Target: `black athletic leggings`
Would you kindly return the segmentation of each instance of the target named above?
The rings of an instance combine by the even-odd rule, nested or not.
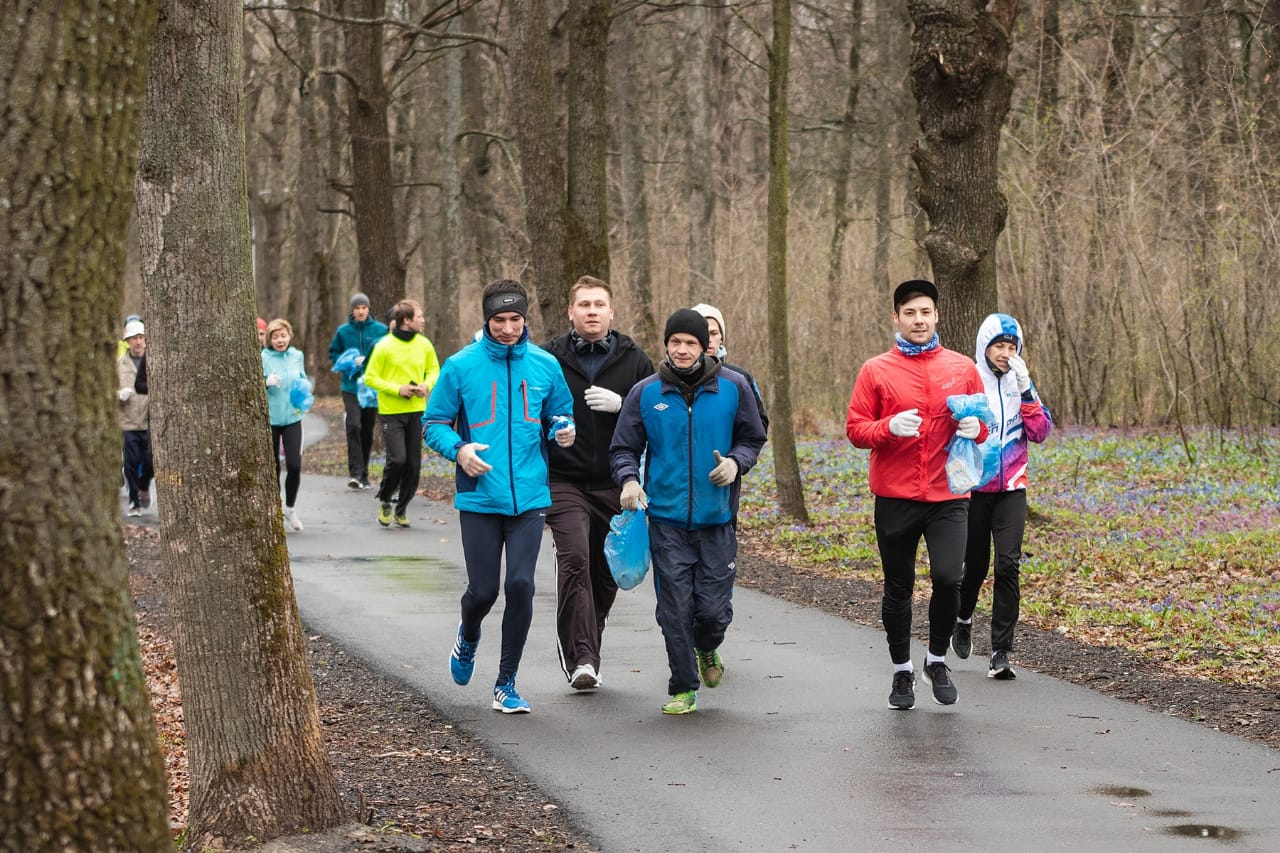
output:
[[[278,482],[280,473],[279,447],[283,445],[285,457],[285,507],[294,507],[300,483],[302,437],[302,421],[284,426],[272,426],[272,446],[276,461],[276,473]]]

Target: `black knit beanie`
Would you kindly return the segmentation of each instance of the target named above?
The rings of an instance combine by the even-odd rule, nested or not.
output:
[[[664,335],[664,346],[673,334],[680,333],[690,334],[698,339],[704,351],[709,345],[709,328],[705,317],[693,309],[683,308],[674,312],[667,320]]]

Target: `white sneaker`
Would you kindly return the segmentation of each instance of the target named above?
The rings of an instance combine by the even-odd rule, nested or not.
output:
[[[141,507],[137,504],[130,504],[127,513],[127,517],[140,517],[142,513]]]
[[[299,532],[303,531],[304,527],[300,521],[294,508],[286,508],[284,511],[284,520],[286,524],[291,530]]]
[[[575,690],[585,690],[598,688],[601,683],[598,673],[590,663],[578,666],[574,671],[569,682]]]

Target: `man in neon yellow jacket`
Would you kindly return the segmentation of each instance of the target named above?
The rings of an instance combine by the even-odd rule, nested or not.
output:
[[[365,364],[365,384],[378,392],[378,413],[382,425],[386,462],[378,494],[379,506],[377,521],[387,528],[394,522],[399,528],[408,528],[407,506],[416,492],[420,478],[422,443],[422,415],[425,409],[427,396],[434,386],[441,370],[432,342],[422,334],[425,322],[422,306],[413,300],[402,300],[392,309],[393,330],[376,344]],[[394,508],[391,501],[398,494]]]

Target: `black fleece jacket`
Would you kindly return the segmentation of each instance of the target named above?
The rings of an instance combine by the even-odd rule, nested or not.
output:
[[[593,382],[588,380],[568,333],[552,338],[542,346],[559,361],[574,402],[574,416],[576,424],[576,440],[570,448],[562,448],[553,441],[546,442],[550,479],[571,482],[584,489],[604,489],[617,488],[613,481],[609,457],[609,447],[619,414],[590,410],[583,398],[585,389],[593,384],[611,390],[625,398],[633,385],[655,372],[649,358],[632,338],[614,331],[616,344],[606,357]]]

